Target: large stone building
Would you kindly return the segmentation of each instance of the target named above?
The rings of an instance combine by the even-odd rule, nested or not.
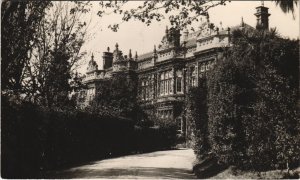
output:
[[[185,96],[191,86],[198,86],[198,79],[205,73],[213,68],[214,64],[218,62],[223,49],[230,46],[230,37],[233,30],[239,28],[254,28],[242,21],[240,24],[230,28],[216,27],[208,20],[201,23],[198,30],[192,33],[185,30],[182,34],[178,31],[167,28],[159,46],[154,48],[151,52],[138,56],[135,54],[134,58],[130,50],[128,56],[124,55],[119,49],[118,44],[116,44],[115,50],[111,53],[108,47],[108,51],[103,53],[103,69],[99,70],[93,56],[89,62],[86,75],[82,81],[89,87],[86,91],[81,92],[81,101],[84,106],[95,97],[97,90],[103,80],[109,80],[113,73],[126,72],[129,74],[135,74],[138,78],[138,100],[141,106],[149,116],[153,116],[158,120],[170,120],[178,122],[178,130],[184,133],[187,131],[187,123],[185,117]],[[259,5],[255,14],[257,18],[257,23],[256,28],[268,29],[268,8]]]

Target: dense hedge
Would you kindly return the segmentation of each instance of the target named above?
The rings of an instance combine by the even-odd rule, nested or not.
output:
[[[2,96],[1,138],[2,145],[1,148],[2,155],[1,170],[3,178],[27,178],[42,177],[45,171],[55,168],[59,168],[91,160],[101,159],[136,152],[145,152],[154,150],[170,148],[174,145],[175,141],[174,137],[176,137],[171,127],[153,128],[141,128],[135,127],[133,121],[127,119],[108,117],[103,117],[71,109],[62,111],[44,109],[28,103],[20,104],[10,103]]]
[[[198,159],[201,159],[206,158],[210,150],[210,146],[208,140],[208,118],[207,91],[207,84],[206,79],[207,78],[203,77],[199,79],[199,83],[198,87],[191,87],[187,95],[187,120],[192,123],[191,124],[192,128],[191,128],[193,132],[191,136],[192,142],[192,146],[196,155]]]

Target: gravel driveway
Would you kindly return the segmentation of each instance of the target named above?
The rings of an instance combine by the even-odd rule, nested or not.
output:
[[[191,149],[181,149],[179,150],[157,151],[152,153],[148,153],[142,154],[125,156],[117,158],[109,159],[98,161],[92,162],[86,165],[76,167],[62,171],[54,172],[54,178],[102,178],[107,179],[111,178],[126,179],[167,179],[171,178],[180,179],[192,179],[196,178],[192,172],[192,164],[195,159],[195,155]]]

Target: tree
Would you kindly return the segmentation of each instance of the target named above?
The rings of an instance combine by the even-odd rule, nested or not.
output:
[[[294,17],[294,12],[295,6],[297,6],[298,1],[296,0],[272,0],[275,1],[276,5],[280,7],[283,12],[286,13],[292,12],[292,13]]]
[[[35,39],[36,42],[31,51],[31,59],[26,64],[26,78],[24,81],[24,86],[26,89],[27,98],[37,103],[50,107],[54,105],[57,106],[64,106],[68,101],[68,94],[71,92],[70,81],[73,74],[72,70],[76,64],[84,54],[84,52],[80,52],[82,46],[84,42],[87,30],[87,22],[79,20],[81,19],[85,13],[89,11],[88,3],[64,2],[54,2],[53,7],[48,10],[44,16],[48,16],[41,21],[40,20]]]
[[[190,0],[169,0],[165,1],[161,0],[149,1],[150,0],[143,1],[140,5],[129,10],[124,10],[123,8],[125,4],[130,1],[125,0],[119,1],[114,1],[110,0],[109,2],[100,2],[100,6],[104,9],[97,12],[100,17],[109,12],[106,11],[110,10],[114,13],[123,15],[122,19],[123,23],[132,19],[141,21],[147,25],[149,25],[154,21],[160,21],[166,17],[163,15],[169,15],[168,18],[170,23],[174,28],[178,29],[182,29],[190,25],[195,21],[199,21],[201,16],[208,16],[208,11],[209,9],[219,5],[226,5],[227,0],[211,1],[213,0],[200,0],[196,1]],[[109,26],[113,31],[117,31],[119,27],[119,24],[114,24]],[[181,10],[179,11],[173,11],[175,10]]]
[[[88,108],[89,109],[94,112],[101,113],[99,114],[119,117],[123,117],[132,119],[136,120],[138,112],[139,114],[140,109],[137,102],[137,81],[136,77],[130,75],[124,72],[120,72],[113,75],[111,80],[103,81],[97,90],[97,93],[94,100]]]
[[[52,3],[48,1],[47,2],[41,1],[28,1],[24,2],[18,1],[3,1],[1,9],[1,38],[2,42],[1,51],[2,49],[1,58],[1,84],[3,92],[11,91],[20,92],[22,89],[23,74],[25,65],[30,59],[30,52],[35,44],[36,43],[35,38],[39,24],[45,16],[45,11],[50,7]]]
[[[114,13],[123,15],[122,22],[109,25],[109,26],[113,31],[117,31],[119,29],[119,25],[130,20],[137,20],[142,22],[149,26],[149,25],[155,21],[160,21],[163,19],[168,18],[170,23],[174,29],[183,29],[190,26],[194,22],[198,22],[202,16],[209,17],[208,10],[216,6],[225,5],[232,1],[228,0],[217,0],[219,1],[207,0],[167,0],[168,1],[158,0],[152,1],[148,0],[141,2],[141,4],[128,10],[126,4],[130,1],[126,0],[116,1],[111,0],[107,2],[100,2],[101,10],[99,10],[97,14],[101,17],[106,14]],[[294,10],[298,3],[297,0],[272,0],[281,8],[284,13],[292,12],[294,17]]]
[[[80,51],[86,35],[87,23],[81,20],[84,14],[89,11],[89,2],[26,2],[4,1],[2,4],[2,10],[1,14],[2,22],[2,73],[1,77],[3,93],[9,93],[26,99],[42,105],[52,106],[58,102],[66,102],[70,88],[70,80],[73,75],[73,69],[76,64],[83,55]]]

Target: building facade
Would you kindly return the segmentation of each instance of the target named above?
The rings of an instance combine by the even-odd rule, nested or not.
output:
[[[117,43],[114,51],[110,52],[109,48],[103,54],[103,69],[99,70],[93,56],[89,62],[86,75],[83,79],[83,83],[87,85],[88,89],[79,93],[79,98],[82,106],[86,106],[95,96],[101,83],[110,79],[114,73],[125,72],[129,75],[134,75],[137,77],[138,101],[146,114],[159,121],[175,121],[178,125],[178,130],[184,135],[188,130],[188,123],[185,118],[185,97],[190,87],[197,86],[199,82],[199,78],[212,69],[222,56],[222,51],[226,48],[230,46],[230,39],[232,31],[239,28],[255,29],[242,21],[239,25],[229,28],[217,27],[208,20],[201,23],[198,30],[191,33],[186,30],[182,32],[171,28],[171,29],[166,28],[164,37],[162,39],[161,44],[150,52],[138,56],[137,53],[133,56],[130,50],[128,55],[123,55],[119,48]],[[264,29],[268,29],[268,16],[269,18],[268,8],[259,5],[255,14],[257,18],[257,23],[256,28]]]

